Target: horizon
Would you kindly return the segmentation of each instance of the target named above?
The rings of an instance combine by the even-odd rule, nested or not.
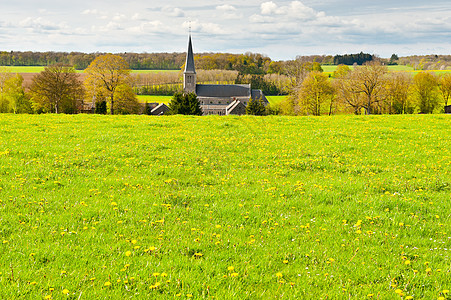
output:
[[[189,27],[193,36],[194,53],[221,53],[242,54],[248,52],[263,54],[276,61],[294,59],[298,56],[351,54],[363,52],[386,58],[396,53],[400,57],[416,55],[449,55],[451,47],[451,6],[447,1],[433,0],[425,4],[418,0],[411,1],[403,0],[395,3],[385,0],[376,3],[369,1],[339,1],[325,0],[320,2],[311,0],[302,1],[249,1],[244,4],[238,1],[230,1],[226,4],[218,0],[208,2],[200,0],[189,6],[178,0],[166,2],[156,0],[151,7],[146,1],[137,0],[129,3],[102,0],[94,3],[87,0],[81,0],[76,3],[64,3],[54,0],[47,0],[36,3],[30,0],[20,0],[3,4],[0,25],[0,49],[7,51],[107,53],[186,53]]]

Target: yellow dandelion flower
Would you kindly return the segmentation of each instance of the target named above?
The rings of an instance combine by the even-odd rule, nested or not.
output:
[[[62,293],[65,295],[69,294],[69,290],[67,289],[63,289]]]
[[[191,298],[194,296],[191,294],[187,294],[186,297]]]
[[[125,254],[127,256],[129,256],[133,253],[130,251],[126,251]]]
[[[107,287],[111,286],[111,282],[108,281],[104,283],[104,286]]]
[[[233,271],[234,269],[234,267],[232,266],[230,266],[226,269],[229,271]]]
[[[406,264],[404,265],[410,265],[411,264],[410,260],[406,260],[404,263]]]
[[[50,295],[48,295],[43,298],[45,299],[50,299],[53,297]]]
[[[283,260],[284,265],[285,264],[288,264],[288,260]]]
[[[284,275],[280,272],[276,273],[276,275],[277,278],[282,278],[283,276]]]
[[[406,300],[410,300],[413,299],[413,296],[409,296],[405,297]]]
[[[231,273],[230,276],[233,277],[237,277],[239,274],[235,272],[233,273]]]
[[[449,292],[449,290],[443,290],[442,293],[444,294],[448,294]]]

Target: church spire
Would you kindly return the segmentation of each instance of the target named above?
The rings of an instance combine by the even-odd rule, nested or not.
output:
[[[188,49],[185,66],[185,73],[195,73],[194,56],[192,46],[191,35],[190,33],[189,38]]]
[[[189,38],[188,49],[185,66],[184,75],[184,83],[183,87],[185,92],[190,93],[196,93],[196,75],[194,61],[194,56],[192,46],[191,35],[190,33]]]

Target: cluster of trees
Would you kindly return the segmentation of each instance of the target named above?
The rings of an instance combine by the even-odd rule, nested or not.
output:
[[[352,65],[356,64],[358,65],[362,65],[367,62],[371,61],[375,58],[374,57],[373,55],[361,52],[358,54],[352,54],[338,55],[334,56],[334,65],[338,65],[342,64],[347,65]]]
[[[438,75],[428,72],[419,72],[413,78],[411,74],[400,72],[389,72],[387,67],[376,61],[373,61],[357,67],[351,70],[347,65],[340,65],[334,73],[334,78],[330,79],[324,74],[317,70],[312,70],[307,66],[305,72],[300,72],[293,83],[292,89],[288,98],[279,105],[280,113],[292,115],[318,115],[351,112],[355,114],[393,114],[442,112],[445,105],[449,103],[451,91],[451,74]]]
[[[97,113],[106,113],[107,107],[111,114],[118,113],[123,114],[138,113],[141,107],[133,90],[131,72],[127,62],[120,56],[108,54],[98,57],[87,67],[84,83],[73,67],[61,64],[57,64],[46,67],[43,71],[34,77],[26,93],[23,86],[23,78],[19,75],[4,71],[0,73],[0,112],[29,113],[75,113],[82,111],[86,98],[95,105]]]

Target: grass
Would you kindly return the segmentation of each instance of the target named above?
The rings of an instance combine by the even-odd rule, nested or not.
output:
[[[45,67],[41,66],[0,66],[0,68],[3,68],[11,72],[16,73],[39,73],[45,69]],[[178,70],[132,70],[132,73],[139,73],[143,74],[148,73],[154,73],[175,72],[181,72]],[[79,70],[76,72],[82,73],[83,71],[84,70]]]
[[[137,95],[139,102],[143,103],[147,102],[148,103],[163,103],[168,104],[170,101],[172,97],[170,96],[149,95]]]
[[[71,115],[0,115],[0,295],[2,299],[41,299],[46,297],[80,299],[171,298],[262,299],[276,298],[299,299],[400,299],[399,295],[428,299],[448,298],[450,289],[451,189],[451,118],[445,115],[299,117],[182,117]]]
[[[274,105],[278,104],[285,99],[286,99],[287,96],[285,95],[281,96],[266,96],[266,97],[268,100],[270,104]]]

